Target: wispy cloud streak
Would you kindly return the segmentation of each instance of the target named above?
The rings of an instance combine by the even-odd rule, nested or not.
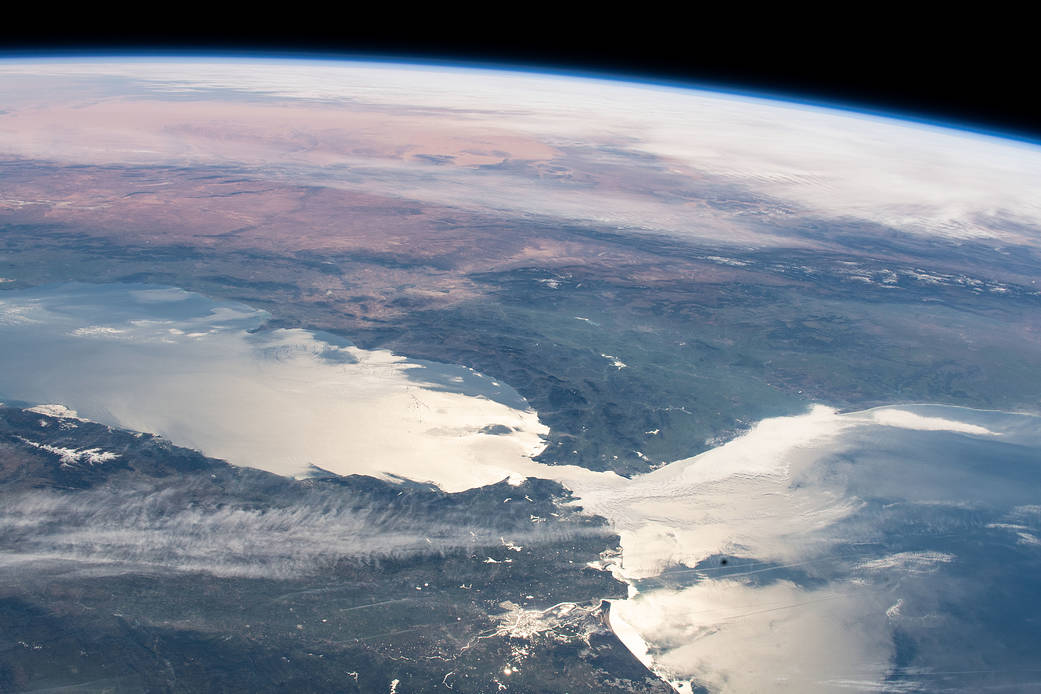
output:
[[[338,490],[313,489],[286,506],[257,505],[244,493],[242,501],[214,495],[204,479],[149,489],[129,489],[119,485],[75,493],[35,491],[5,498],[0,515],[0,566],[18,566],[21,572],[28,563],[81,563],[118,572],[149,569],[205,572],[220,576],[288,579],[318,573],[344,561],[361,562],[502,547],[503,537],[526,547],[564,540],[580,533],[607,533],[601,528],[549,523],[530,523],[510,528],[490,527],[487,520],[468,510],[430,513],[414,507],[409,510],[394,509]]]

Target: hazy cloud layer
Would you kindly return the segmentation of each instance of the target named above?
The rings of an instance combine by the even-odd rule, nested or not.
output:
[[[438,203],[514,213],[556,216],[600,224],[670,232],[724,243],[763,244],[786,242],[783,222],[792,216],[813,215],[878,223],[918,235],[1038,245],[1041,205],[1033,191],[1041,177],[1041,149],[1031,145],[946,129],[777,101],[629,83],[494,71],[319,61],[96,61],[5,61],[0,64],[0,83],[9,104],[0,118],[0,153],[33,159],[107,164],[246,166],[265,176],[284,176],[312,184],[350,187]],[[750,204],[729,211],[711,204],[720,185]],[[650,190],[641,189],[648,175],[657,181]],[[569,185],[571,174],[588,184]]]

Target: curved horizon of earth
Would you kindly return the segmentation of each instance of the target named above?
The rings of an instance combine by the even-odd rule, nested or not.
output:
[[[82,598],[123,615],[128,629],[173,629],[152,656],[176,663],[204,635],[233,629],[241,641],[227,663],[260,649],[286,662],[262,686],[327,675],[316,665],[293,666],[288,644],[360,666],[340,686],[398,691],[484,690],[693,691],[931,691],[1033,685],[1041,552],[1041,376],[1039,252],[1041,148],[986,136],[781,102],[648,85],[496,71],[309,61],[84,61],[0,61],[8,102],[0,116],[0,388],[4,409],[4,605],[0,627],[23,647],[0,665],[8,687],[76,684],[81,662],[56,679],[31,665],[36,642],[17,635],[26,609],[72,625],[85,618],[60,598],[69,579],[95,575],[99,592],[135,596],[117,604]],[[409,589],[337,609],[391,610],[371,623],[338,622],[337,646],[302,623],[257,634],[230,611],[177,617],[134,581],[196,581],[243,597],[283,583],[285,596],[330,596],[323,610],[398,573],[409,576]],[[298,479],[283,488],[261,476],[211,489],[226,473],[215,463],[134,463],[186,456],[176,448]],[[392,608],[442,586],[451,564],[460,584],[429,618]],[[148,503],[118,516],[107,511],[120,488],[143,489]],[[508,510],[509,523],[491,513],[457,515],[459,507]],[[326,584],[348,567],[353,594]],[[376,621],[406,620],[399,631],[367,632]],[[199,687],[220,661],[188,672]],[[30,575],[47,587],[37,594],[18,586]],[[172,481],[185,474],[184,507]],[[146,686],[113,673],[115,686]],[[81,655],[97,647],[81,635]]]

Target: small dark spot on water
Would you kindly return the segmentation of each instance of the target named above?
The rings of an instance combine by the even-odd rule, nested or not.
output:
[[[724,558],[723,557],[720,561],[720,565],[724,566],[728,564],[728,559]]]

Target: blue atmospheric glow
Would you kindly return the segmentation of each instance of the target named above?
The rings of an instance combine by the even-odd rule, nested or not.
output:
[[[809,108],[830,110],[849,115],[888,120],[1021,143],[1041,148],[1041,137],[1031,134],[980,125],[960,120],[920,116],[913,113],[873,107],[869,104],[802,96],[795,93],[732,86],[712,81],[670,79],[643,74],[570,67],[562,68],[546,65],[501,61],[489,61],[376,54],[299,51],[254,51],[238,49],[197,51],[169,49],[86,50],[81,49],[0,51],[0,60],[30,62],[34,63],[116,59],[142,62],[174,59],[185,62],[274,62],[303,61],[334,64],[351,63],[415,69],[427,68],[503,72],[571,79],[585,79],[686,91],[693,90],[740,98],[754,99]]]

